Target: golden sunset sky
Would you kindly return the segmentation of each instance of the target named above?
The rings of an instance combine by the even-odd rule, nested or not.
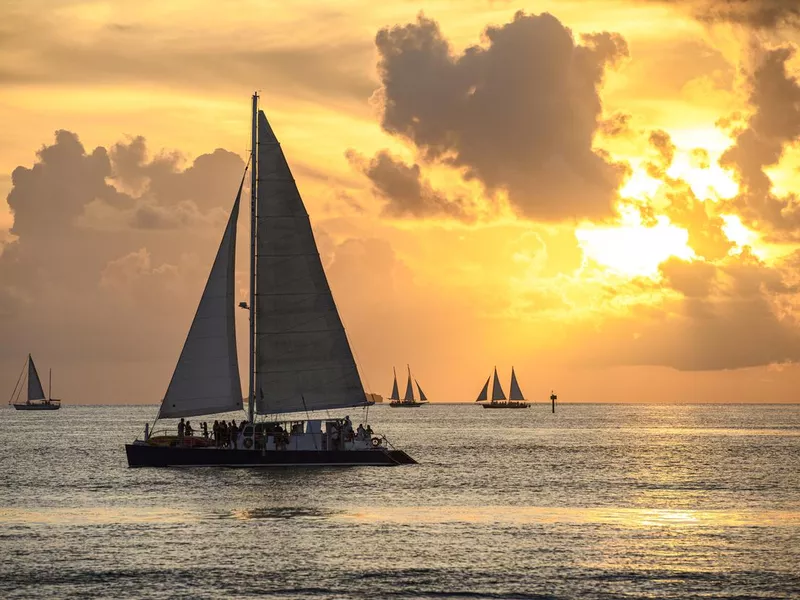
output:
[[[798,7],[776,0],[717,2],[711,0],[393,1],[160,1],[12,0],[0,5],[0,172],[0,205],[0,381],[10,392],[29,351],[43,370],[54,367],[55,394],[70,403],[150,403],[161,399],[191,322],[249,151],[250,95],[255,89],[283,147],[312,219],[321,255],[368,390],[388,396],[393,366],[411,369],[432,401],[472,401],[496,364],[506,387],[512,364],[529,399],[546,402],[552,388],[566,402],[795,402],[799,383],[800,213],[794,192],[799,166],[800,109]],[[247,217],[239,222],[240,299],[247,299]],[[247,324],[240,310],[239,347],[244,371]]]

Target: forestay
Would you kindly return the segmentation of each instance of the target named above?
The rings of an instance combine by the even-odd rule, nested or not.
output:
[[[234,303],[236,231],[243,180],[238,191],[226,228],[195,316],[159,412],[159,418],[204,415],[231,411],[242,408],[242,394],[238,363],[235,330]]]
[[[365,405],[367,401],[360,377],[320,259],[307,212],[281,148],[263,112],[258,113],[258,139],[257,234],[255,376],[256,411],[260,414],[284,413]]]

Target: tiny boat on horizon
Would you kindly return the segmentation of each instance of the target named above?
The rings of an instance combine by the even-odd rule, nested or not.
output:
[[[414,407],[419,407],[429,402],[417,380],[413,379],[419,393],[419,400],[415,400],[410,370],[410,366],[407,365],[408,371],[408,376],[405,394],[403,399],[399,399],[399,392],[396,371],[393,367],[394,377],[392,392],[390,398],[390,407],[396,408],[401,407],[409,408]]]
[[[511,371],[510,392],[509,398],[507,399],[499,380],[496,367],[495,366],[493,378],[492,393],[490,401],[488,395],[488,388],[491,376],[487,379],[476,400],[477,403],[482,403],[483,408],[490,409],[516,409],[529,408],[530,404],[526,401],[518,383],[513,366]]]
[[[9,402],[17,410],[58,410],[61,406],[61,400],[57,399],[51,397],[52,387],[52,368],[49,372],[49,380],[48,393],[46,397],[37,370],[30,353],[27,358],[26,362],[20,375]],[[27,397],[26,402],[20,402],[20,397],[24,388],[27,380]]]

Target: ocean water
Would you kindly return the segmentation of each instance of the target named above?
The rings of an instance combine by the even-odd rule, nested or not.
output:
[[[6,598],[609,598],[800,598],[800,405],[563,405],[554,416],[544,404],[520,411],[487,411],[471,405],[434,405],[411,410],[371,407],[370,423],[421,464],[391,468],[221,469],[127,469],[123,447],[157,411],[153,406],[81,407],[68,405],[55,413],[3,411],[4,432],[0,455],[0,597]],[[350,411],[356,425],[362,418],[361,411]]]

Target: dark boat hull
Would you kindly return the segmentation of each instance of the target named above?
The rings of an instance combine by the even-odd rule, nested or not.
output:
[[[406,464],[416,464],[416,461],[401,450],[380,449],[368,450],[295,451],[291,450],[269,451],[240,450],[217,448],[197,448],[152,446],[145,444],[129,444],[125,446],[129,467],[168,467],[191,466],[249,467],[282,466],[288,467],[299,466],[394,466]]]
[[[531,404],[519,404],[497,403],[488,403],[481,406],[486,409],[520,409],[529,408]]]
[[[424,403],[390,403],[389,406],[393,408],[400,408],[398,407],[407,408],[421,407]]]
[[[12,404],[16,410],[57,410],[60,408],[60,404],[32,404],[21,403],[17,404]]]

